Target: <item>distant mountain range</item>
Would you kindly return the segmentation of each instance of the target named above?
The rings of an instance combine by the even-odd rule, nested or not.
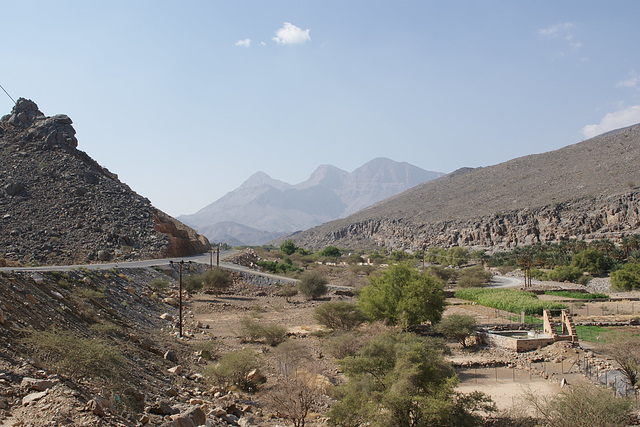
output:
[[[301,247],[316,249],[331,245],[357,249],[368,247],[415,250],[433,247],[464,246],[496,251],[534,243],[555,242],[572,239],[587,240],[607,238],[616,241],[640,230],[640,124],[601,134],[591,139],[550,152],[526,156],[488,167],[472,169],[466,168],[417,186],[403,193],[384,200],[347,217],[326,223],[291,236]]]
[[[226,242],[233,245],[247,244],[252,245],[263,244],[283,235],[299,230],[304,230],[326,222],[347,216],[379,201],[403,192],[419,184],[440,177],[443,173],[428,171],[404,162],[398,162],[385,158],[376,158],[350,173],[331,165],[320,165],[305,182],[293,185],[274,179],[263,172],[257,172],[236,189],[193,214],[179,216],[180,220],[194,228],[214,242]]]

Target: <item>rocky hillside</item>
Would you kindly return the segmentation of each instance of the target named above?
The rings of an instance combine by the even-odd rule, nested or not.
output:
[[[525,244],[572,239],[618,238],[627,234],[640,232],[640,176],[637,169],[640,164],[640,124],[615,131],[551,152],[527,156],[486,168],[466,169],[423,184],[343,219],[331,222],[292,236],[298,244],[310,248],[319,248],[332,244],[349,247],[382,247],[413,250],[435,246],[464,246],[498,250]]]
[[[402,163],[379,157],[369,162],[350,173],[330,165],[322,165],[304,182],[294,185],[273,179],[264,172],[259,172],[253,175],[239,187],[194,214],[181,216],[179,219],[192,226],[212,240],[236,244],[264,244],[280,235],[307,228],[351,214],[374,203],[402,192],[416,185],[435,178],[441,174],[424,170],[406,163]]]
[[[27,264],[64,264],[111,259],[117,256],[125,259],[191,255],[209,250],[208,240],[190,228],[153,207],[149,200],[137,194],[110,172],[77,148],[78,143],[71,119],[64,114],[46,118],[33,101],[19,98],[11,113],[0,119],[0,252],[0,258]]]

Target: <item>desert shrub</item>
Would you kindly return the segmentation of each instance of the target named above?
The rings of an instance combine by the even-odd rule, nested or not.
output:
[[[218,293],[231,287],[233,283],[233,278],[229,272],[219,267],[217,267],[207,271],[204,275],[203,279],[204,285],[207,289],[212,289]]]
[[[620,269],[611,273],[611,285],[614,290],[628,291],[633,290],[640,289],[640,263],[629,262]]]
[[[443,334],[446,338],[458,341],[463,347],[466,347],[466,339],[477,332],[478,326],[475,317],[469,315],[457,314],[452,314],[443,318],[442,321],[435,326],[436,332]]]
[[[365,262],[361,255],[354,253],[349,255],[348,255],[345,261],[349,264],[352,265]]]
[[[614,396],[610,390],[589,384],[578,384],[568,388],[563,389],[560,393],[548,396],[541,396],[532,392],[527,393],[526,398],[527,402],[535,409],[540,421],[546,426],[557,427],[572,427],[586,424],[595,427],[625,426],[630,424],[633,404],[631,400]]]
[[[198,341],[193,343],[193,347],[199,354],[202,359],[207,360],[211,360],[216,357],[221,344],[214,340],[204,340]]]
[[[183,290],[190,294],[198,291],[203,288],[204,280],[204,276],[200,274],[191,274],[183,277],[182,284]]]
[[[161,278],[154,278],[149,284],[149,285],[152,289],[156,291],[160,291],[165,289],[169,286],[170,282],[168,280]]]
[[[631,387],[638,387],[640,384],[640,337],[636,336],[632,336],[627,338],[619,338],[604,346],[605,352],[618,363],[620,371],[623,375]]]
[[[240,334],[248,341],[253,342],[264,341],[267,345],[276,346],[285,340],[287,331],[286,327],[279,325],[264,323],[259,322],[249,317],[243,317],[241,320],[241,329]]]
[[[575,266],[557,266],[552,270],[547,272],[545,277],[540,280],[547,280],[561,282],[566,282],[564,281],[575,283],[584,275],[583,270]]]
[[[77,379],[85,377],[97,377],[109,380],[117,379],[121,375],[122,367],[128,362],[117,348],[105,341],[98,339],[84,338],[72,332],[54,329],[49,331],[34,331],[29,337],[24,339],[24,343],[30,348],[32,354],[42,361],[47,368],[64,375]]]
[[[291,298],[297,295],[298,294],[298,290],[295,285],[291,284],[284,284],[276,293],[276,295],[279,296],[284,297],[287,302],[290,302]]]
[[[390,267],[377,276],[370,278],[370,283],[359,292],[358,305],[365,316],[371,320],[383,320],[392,325],[399,325],[406,328],[428,321],[436,324],[441,318],[445,303],[444,286],[441,280],[427,274],[421,274],[408,264],[397,264]]]
[[[249,349],[244,349],[223,354],[219,359],[218,363],[214,365],[210,365],[203,371],[203,375],[209,382],[228,391],[231,387],[235,386],[243,390],[250,391],[255,388],[255,384],[248,378],[251,371],[258,368],[259,363],[258,356],[255,352]]]
[[[356,304],[343,301],[339,301],[335,302],[328,302],[323,304],[315,309],[314,316],[315,320],[326,327],[335,330],[351,330],[357,328],[364,320],[363,316]]]
[[[307,271],[302,274],[297,286],[299,292],[307,299],[317,299],[324,295],[328,292],[328,286],[327,288],[328,281],[325,276],[315,271]]]
[[[458,277],[458,270],[434,265],[427,268],[426,273],[434,276],[446,283],[446,282],[455,281]]]
[[[292,264],[288,263],[273,261],[265,260],[261,260],[256,263],[265,270],[272,273],[284,273],[302,271],[302,269]]]
[[[319,402],[327,384],[323,377],[319,375],[310,354],[306,348],[294,341],[288,341],[274,350],[273,357],[277,360],[280,367],[280,372],[277,379],[277,386],[270,388],[264,397],[267,404],[279,417],[289,421],[296,427],[301,427],[305,426],[306,417],[314,405]]]
[[[493,276],[489,271],[487,271],[482,267],[478,266],[476,267],[464,268],[459,271],[459,275],[457,283],[459,287],[480,287],[485,286],[490,284]]]

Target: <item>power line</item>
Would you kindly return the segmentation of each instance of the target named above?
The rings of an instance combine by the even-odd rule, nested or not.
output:
[[[1,84],[0,87],[1,89],[2,87],[2,89],[8,97],[12,100],[15,105],[16,103],[16,102],[11,96],[4,88],[4,86],[3,88]]]

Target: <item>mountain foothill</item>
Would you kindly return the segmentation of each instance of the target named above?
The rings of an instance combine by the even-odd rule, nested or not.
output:
[[[492,252],[512,249],[518,246],[575,239],[580,240],[611,239],[615,241],[640,232],[640,123],[600,135],[555,151],[525,156],[492,166],[472,169],[466,168],[422,184],[359,211],[345,218],[329,222],[289,237],[299,245],[310,249],[333,245],[362,248],[371,247],[413,251],[437,247],[463,246]]]
[[[153,206],[149,200],[133,191],[108,170],[77,148],[78,144],[71,118],[62,114],[47,118],[33,101],[20,97],[10,113],[0,118],[0,260],[27,265],[52,264],[68,264],[125,259],[155,258],[190,255],[210,250],[210,245],[206,238]]]

